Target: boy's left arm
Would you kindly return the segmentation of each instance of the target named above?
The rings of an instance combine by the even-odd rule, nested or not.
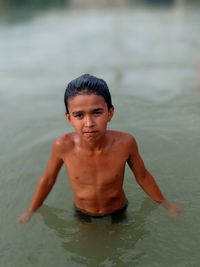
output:
[[[142,159],[139,153],[137,144],[134,138],[133,138],[130,143],[131,152],[127,162],[128,162],[129,166],[133,172],[135,176],[137,182],[141,187],[152,199],[160,204],[168,210],[171,214],[175,215],[179,215],[181,211],[180,207],[174,204],[169,202],[165,199],[156,182],[154,178],[149,172],[146,168]]]

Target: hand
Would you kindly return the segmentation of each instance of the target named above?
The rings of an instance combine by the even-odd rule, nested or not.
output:
[[[17,220],[18,223],[23,224],[27,223],[31,218],[33,216],[34,212],[28,211],[27,211],[23,213]]]
[[[163,207],[167,209],[169,213],[175,216],[177,216],[181,214],[181,208],[175,204],[173,203],[171,203],[166,200],[164,200],[161,204]]]

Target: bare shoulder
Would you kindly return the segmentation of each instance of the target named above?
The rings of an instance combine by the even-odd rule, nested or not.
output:
[[[59,137],[53,142],[52,147],[55,152],[62,153],[64,150],[65,152],[69,150],[73,147],[74,147],[74,146],[76,135],[75,133],[69,133]]]
[[[135,137],[131,134],[126,132],[116,131],[108,131],[111,136],[119,142],[125,144],[129,145],[134,146],[136,145],[136,141]]]
[[[57,138],[54,142],[54,144],[58,146],[69,145],[73,142],[74,137],[74,133],[70,133],[66,134]]]
[[[133,154],[136,155],[138,152],[138,148],[137,143],[135,137],[131,134],[126,132],[116,131],[109,131],[110,136],[112,136],[111,138],[115,144],[121,151],[125,151],[129,156]]]

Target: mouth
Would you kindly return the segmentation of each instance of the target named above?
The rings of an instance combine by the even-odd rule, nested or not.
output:
[[[82,133],[87,136],[92,136],[98,133],[96,132],[98,131],[86,131]]]

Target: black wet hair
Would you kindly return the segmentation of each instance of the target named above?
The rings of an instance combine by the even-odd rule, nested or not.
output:
[[[64,96],[64,101],[66,109],[66,113],[70,114],[69,113],[68,106],[68,99],[73,98],[78,95],[82,94],[86,94],[90,95],[91,94],[95,94],[103,97],[107,105],[108,109],[113,108],[111,96],[106,82],[102,79],[101,79],[89,74],[85,74],[71,81],[67,86]]]

